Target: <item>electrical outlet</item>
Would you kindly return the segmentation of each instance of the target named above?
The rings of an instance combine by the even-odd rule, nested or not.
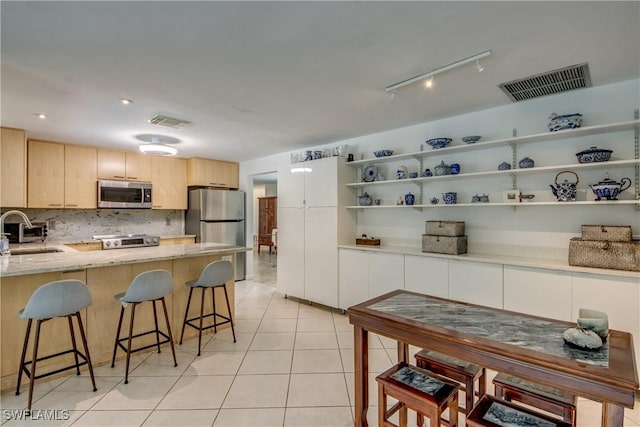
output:
[[[53,230],[57,229],[56,228],[56,221],[54,220],[49,220],[47,225],[48,229]]]
[[[171,224],[171,219],[168,217],[167,216],[165,223],[166,226],[170,226]]]

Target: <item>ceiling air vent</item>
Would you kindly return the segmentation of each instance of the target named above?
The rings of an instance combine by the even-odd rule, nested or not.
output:
[[[539,97],[592,86],[588,63],[585,63],[571,66],[500,84],[499,86],[513,102],[521,101]]]
[[[164,126],[173,128],[177,129],[191,125],[192,122],[170,117],[162,115],[157,115],[147,120],[147,122],[151,124]]]

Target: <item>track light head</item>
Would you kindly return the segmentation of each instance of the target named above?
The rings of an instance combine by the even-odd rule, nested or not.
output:
[[[479,62],[479,60],[476,60],[476,67],[478,71],[479,72],[483,72],[484,70],[484,68],[482,66]]]

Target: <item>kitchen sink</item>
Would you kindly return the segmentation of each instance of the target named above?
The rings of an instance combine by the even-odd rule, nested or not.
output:
[[[62,252],[61,250],[54,248],[22,248],[18,249],[11,249],[11,254],[14,255],[29,255],[42,254],[51,253]]]

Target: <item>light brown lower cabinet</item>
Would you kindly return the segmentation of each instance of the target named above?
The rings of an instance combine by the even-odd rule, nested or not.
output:
[[[101,267],[69,271],[6,277],[2,278],[2,297],[0,301],[1,339],[1,363],[2,391],[15,387],[27,320],[17,317],[18,310],[24,307],[33,293],[39,286],[52,281],[66,279],[77,279],[85,282],[92,296],[92,303],[82,314],[91,357],[94,367],[110,364],[121,306],[114,298],[116,294],[125,292],[136,274],[153,269],[165,269],[172,273],[174,284],[173,292],[165,298],[174,341],[179,342],[189,290],[185,285],[186,281],[196,279],[208,263],[222,259],[223,253],[203,256]],[[44,323],[39,348],[39,355],[51,354],[72,348],[67,319],[57,318]],[[142,303],[135,311],[134,334],[152,329],[154,325],[152,303]],[[57,358],[38,363],[38,371],[43,372],[69,365],[74,357],[70,356],[65,358]],[[195,290],[189,314],[190,319],[200,313],[200,290]],[[227,311],[222,289],[216,289],[216,304],[218,313],[226,315]],[[155,342],[155,334],[134,340],[134,347]],[[161,331],[166,330],[162,305],[157,302],[158,320]],[[131,306],[125,312],[121,337],[127,334]],[[232,312],[234,305],[234,288],[232,279],[227,285]],[[211,312],[211,291],[207,290],[205,296],[205,312]],[[187,327],[184,340],[197,337],[197,330]],[[125,353],[118,349],[116,364],[124,362]],[[28,355],[32,355],[32,346],[28,345]],[[202,334],[214,333],[212,328]],[[224,324],[219,330],[230,327]]]

